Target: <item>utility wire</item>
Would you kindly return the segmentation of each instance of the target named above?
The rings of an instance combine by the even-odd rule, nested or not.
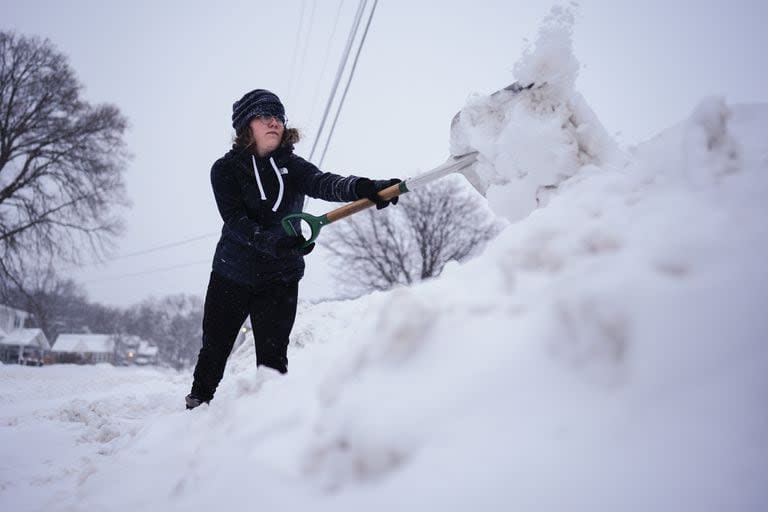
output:
[[[170,248],[183,245],[211,237],[218,236],[220,232],[215,232],[206,234],[150,248],[109,258],[102,259],[83,264],[73,264],[64,266],[62,270],[67,271],[75,271],[90,267],[123,259],[160,251]]]
[[[310,13],[308,26],[301,58],[299,62],[299,68],[298,77],[296,81],[296,87],[300,88],[305,69],[306,57],[312,30],[314,25],[314,15],[316,10],[317,4],[317,0],[313,0],[312,7]]]
[[[296,67],[298,54],[300,46],[305,9],[307,0],[302,0],[298,26],[296,33],[296,39],[293,52],[290,78],[289,83],[288,96],[293,99],[293,92],[296,80]]]
[[[320,159],[317,167],[322,167],[322,165],[337,123],[346,97],[354,75],[360,55],[366,39],[367,35],[378,1],[379,0],[374,0],[373,6],[371,10],[359,45],[356,53],[350,73],[333,121]]]
[[[107,277],[87,280],[81,282],[84,284],[102,282],[122,279],[132,277],[178,269],[201,264],[211,264],[210,258],[205,260],[201,260],[170,266],[151,269],[139,272],[130,273]]]
[[[332,30],[327,45],[323,63],[319,77],[320,82],[325,75],[330,54],[331,47],[334,39],[340,18],[341,11],[344,4],[344,0],[341,0],[338,6]],[[314,93],[312,100],[312,110],[309,118],[311,123],[314,119],[317,102],[320,91],[320,87],[313,87]]]
[[[368,0],[362,0],[359,4],[346,46],[341,60],[339,66],[323,116],[310,153],[309,160],[311,161],[324,128],[334,98],[345,67],[348,60],[350,51],[359,27],[362,15]]]
[[[150,253],[194,242],[199,240],[216,236],[220,234],[219,232],[213,232],[191,238],[154,247],[135,252],[122,255],[107,259],[104,261],[113,261]]]

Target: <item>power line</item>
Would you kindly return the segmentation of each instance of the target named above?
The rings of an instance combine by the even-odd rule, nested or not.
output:
[[[314,25],[314,15],[316,10],[317,4],[317,0],[314,0],[312,4],[312,8],[310,12],[308,26],[301,58],[299,62],[299,68],[298,77],[296,82],[300,87],[304,73],[305,65],[306,61],[306,57],[312,30]]]
[[[321,81],[325,75],[325,73],[330,55],[331,46],[332,46],[340,18],[341,11],[344,4],[344,0],[341,0],[339,3],[330,37],[329,37],[324,58],[323,63],[319,77]],[[312,110],[309,118],[311,123],[314,119],[315,109],[320,91],[320,87],[314,87],[314,93],[311,104],[312,106]]]
[[[336,126],[338,120],[346,97],[354,75],[361,52],[365,42],[378,1],[379,0],[374,0],[374,3],[369,15],[361,40],[356,53],[350,73],[332,124],[320,159],[317,167],[322,167],[323,162]]]
[[[296,79],[296,66],[298,53],[300,45],[304,16],[306,5],[306,0],[302,0],[298,27],[296,33],[296,39],[293,51],[288,93],[289,97],[293,98],[293,91]]]
[[[310,153],[309,160],[311,161],[324,128],[334,98],[345,67],[348,60],[352,45],[356,36],[367,0],[361,0],[356,13],[355,17],[341,61],[329,96],[323,116]]]
[[[145,249],[131,253],[121,255],[110,258],[107,258],[83,264],[73,264],[64,266],[61,270],[68,271],[72,271],[81,270],[87,267],[92,266],[100,265],[127,258],[159,251],[178,246],[219,235],[219,232],[214,232],[158,246]]]
[[[110,281],[150,274],[159,272],[163,272],[196,265],[205,264],[211,264],[210,258],[205,260],[200,260],[171,266],[163,267],[137,272],[102,278],[87,280],[81,282],[84,284],[101,282]]]
[[[218,236],[220,232],[213,232],[191,238],[154,247],[122,255],[105,260],[106,261],[113,261],[150,253],[186,244],[203,239]]]

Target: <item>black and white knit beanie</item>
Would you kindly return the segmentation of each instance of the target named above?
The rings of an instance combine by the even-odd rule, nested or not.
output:
[[[233,104],[232,123],[233,128],[238,132],[246,126],[255,116],[275,116],[285,122],[285,110],[283,105],[277,95],[267,90],[261,89],[256,89],[247,93],[239,100]]]

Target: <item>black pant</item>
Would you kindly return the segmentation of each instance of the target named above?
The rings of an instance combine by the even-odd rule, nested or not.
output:
[[[277,281],[258,289],[239,284],[212,271],[207,291],[204,309],[202,346],[195,369],[192,394],[202,400],[211,400],[223,375],[227,359],[246,317],[250,314],[256,351],[257,365],[264,365],[283,373],[287,373],[287,348],[296,313],[298,289],[298,280],[288,283]]]

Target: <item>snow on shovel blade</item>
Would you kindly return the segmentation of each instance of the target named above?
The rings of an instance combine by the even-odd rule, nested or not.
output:
[[[502,122],[514,101],[519,99],[519,93],[532,89],[535,84],[522,85],[517,82],[495,92],[488,97],[470,103],[457,113],[452,119],[450,133],[450,142],[451,154],[456,158],[461,158],[464,154],[477,153],[477,149],[471,145],[470,136],[471,131],[478,125],[492,125]],[[462,172],[475,189],[485,197],[489,185],[500,182],[500,177],[490,163],[485,161],[478,153],[479,161],[469,169]]]
[[[518,99],[519,93],[533,88],[535,84],[522,85],[518,82],[515,82],[491,94],[486,101],[482,101],[475,105],[468,105],[455,114],[451,122],[450,136],[451,154],[455,156],[459,156],[475,150],[469,144],[466,134],[466,129],[472,127],[479,121],[484,121],[490,118],[503,118],[511,103]]]

